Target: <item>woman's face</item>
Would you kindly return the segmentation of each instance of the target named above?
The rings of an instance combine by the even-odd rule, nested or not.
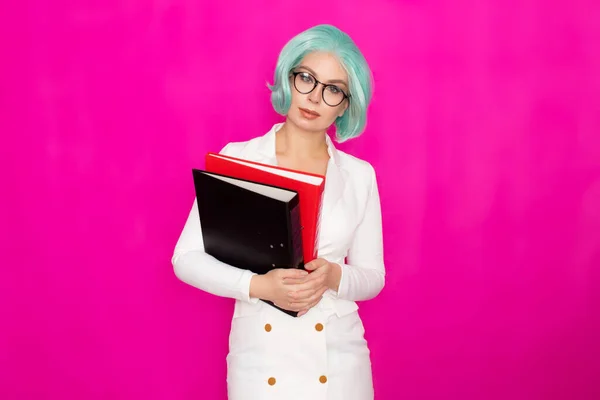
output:
[[[329,53],[314,52],[305,56],[290,78],[291,92],[291,105],[286,117],[303,130],[319,132],[326,130],[335,122],[336,118],[342,116],[348,105],[348,99],[344,96],[349,94],[348,80],[347,73],[337,59]]]

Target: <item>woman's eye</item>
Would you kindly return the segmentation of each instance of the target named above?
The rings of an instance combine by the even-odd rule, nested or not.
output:
[[[340,89],[336,86],[328,86],[328,90],[333,93],[336,94],[338,94],[342,92],[341,89]]]

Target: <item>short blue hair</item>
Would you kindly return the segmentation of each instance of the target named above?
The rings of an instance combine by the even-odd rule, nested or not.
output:
[[[274,85],[268,85],[271,90],[271,101],[275,111],[281,115],[286,115],[291,104],[290,74],[307,54],[317,51],[330,53],[337,57],[348,75],[350,96],[348,107],[342,116],[335,120],[337,142],[342,142],[359,136],[365,130],[367,118],[366,114],[368,106],[371,100],[373,87],[371,70],[365,58],[352,39],[345,33],[332,25],[322,24],[313,27],[298,34],[287,43],[280,52],[275,72]]]

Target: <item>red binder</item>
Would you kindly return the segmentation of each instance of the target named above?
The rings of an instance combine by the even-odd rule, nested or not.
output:
[[[206,155],[205,164],[206,171],[284,188],[297,191],[299,196],[300,206],[300,219],[302,227],[303,257],[306,264],[317,257],[319,228],[321,219],[321,206],[325,184],[325,176],[274,166],[210,152]]]

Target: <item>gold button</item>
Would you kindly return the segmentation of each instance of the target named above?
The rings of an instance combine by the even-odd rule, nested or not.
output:
[[[273,377],[270,377],[268,380],[268,384],[272,386],[275,385],[276,381],[277,380]]]
[[[317,323],[315,326],[315,329],[318,331],[322,331],[323,329],[323,325],[321,323]]]
[[[324,384],[325,383],[327,382],[327,377],[323,375],[319,378],[319,381]]]
[[[266,330],[264,331],[270,332],[272,330],[272,326],[271,325],[267,323],[264,328]]]

